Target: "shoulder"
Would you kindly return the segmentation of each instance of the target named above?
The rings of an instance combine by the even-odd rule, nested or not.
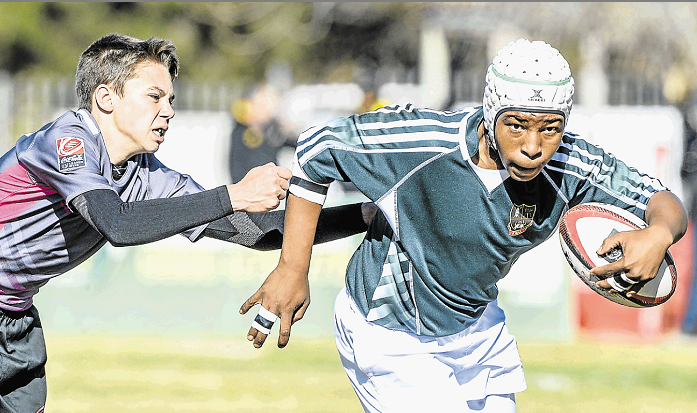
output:
[[[59,150],[62,148],[70,148],[79,144],[84,147],[85,143],[96,142],[96,136],[99,132],[95,124],[94,128],[74,111],[68,111],[53,121],[48,123],[35,132],[24,135],[16,143],[18,155],[33,148],[38,148],[38,150]]]
[[[565,131],[562,138],[562,141],[557,151],[564,154],[575,157],[596,157],[601,156],[605,153],[602,148],[590,142],[582,136],[569,131]]]
[[[148,169],[153,170],[158,169],[162,169],[169,170],[153,153],[144,153],[134,156],[131,160],[140,168]]]
[[[477,112],[477,108],[470,107],[451,111],[435,110],[428,108],[418,108],[413,105],[408,103],[403,105],[399,104],[382,107],[374,111],[368,112],[354,116],[356,123],[396,123],[408,121],[412,121],[417,124],[420,121],[431,121],[445,125],[452,126],[458,124],[464,119],[471,116]]]
[[[85,121],[77,112],[69,111],[37,131],[23,136],[15,143],[17,160],[37,174],[41,170],[56,170],[60,172],[73,171],[90,164],[99,164],[102,158],[103,146],[99,141],[99,130]]]

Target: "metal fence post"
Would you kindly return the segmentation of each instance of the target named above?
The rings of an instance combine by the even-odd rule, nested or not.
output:
[[[10,139],[12,116],[12,108],[14,103],[13,84],[12,78],[7,72],[0,72],[0,150],[3,154],[7,150],[14,144]]]

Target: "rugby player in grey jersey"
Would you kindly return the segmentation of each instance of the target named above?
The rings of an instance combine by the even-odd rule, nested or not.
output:
[[[116,246],[138,245],[181,234],[193,242],[205,236],[232,242],[262,250],[281,248],[284,211],[274,210],[285,197],[291,175],[289,169],[271,164],[255,167],[238,183],[205,190],[189,176],[167,168],[153,155],[165,139],[170,121],[175,115],[172,105],[174,98],[173,82],[178,72],[178,60],[173,43],[156,37],[145,40],[114,34],[98,39],[83,52],[77,67],[76,80],[79,110],[69,111],[37,131],[20,137],[14,147],[0,158],[0,362],[0,411],[8,413],[43,412],[46,396],[46,350],[38,312],[33,303],[33,296],[51,279],[81,264],[108,242]],[[324,242],[365,231],[364,208],[360,203],[327,209],[316,242]]]

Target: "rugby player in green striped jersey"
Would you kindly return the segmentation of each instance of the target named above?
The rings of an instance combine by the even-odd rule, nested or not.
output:
[[[335,307],[335,338],[343,366],[366,412],[427,411],[516,412],[515,394],[527,388],[514,336],[508,332],[503,311],[497,304],[497,284],[520,256],[551,237],[565,211],[578,204],[592,201],[612,204],[636,214],[650,225],[645,229],[615,234],[607,238],[598,252],[603,253],[620,244],[625,258],[592,271],[603,277],[622,271],[637,282],[654,278],[667,248],[683,236],[688,221],[683,203],[660,182],[565,129],[572,106],[574,83],[568,63],[558,51],[544,42],[519,39],[500,50],[488,68],[483,105],[450,112],[396,105],[336,120],[309,129],[299,136],[287,205],[284,240],[279,264],[259,289],[242,306],[241,313],[260,303],[269,321],[263,331],[251,327],[247,338],[261,348],[277,315],[280,319],[279,348],[288,344],[292,324],[302,318],[310,302],[308,274],[314,229],[331,181],[351,181],[380,209],[348,265],[345,289],[338,294]],[[605,279],[598,286],[610,289]]]

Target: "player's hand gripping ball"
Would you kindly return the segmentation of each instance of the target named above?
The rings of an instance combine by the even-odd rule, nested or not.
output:
[[[563,252],[574,273],[589,287],[602,296],[614,302],[631,307],[652,307],[663,303],[671,297],[677,285],[677,272],[672,256],[667,251],[655,278],[640,284],[627,277],[623,272],[608,278],[608,282],[616,291],[623,292],[631,290],[636,293],[631,297],[595,287],[600,278],[590,273],[591,268],[615,262],[622,258],[622,250],[618,247],[601,256],[595,254],[605,238],[619,232],[644,228],[648,225],[639,218],[627,211],[609,204],[593,203],[585,203],[571,208],[562,218],[559,228],[559,235]]]

